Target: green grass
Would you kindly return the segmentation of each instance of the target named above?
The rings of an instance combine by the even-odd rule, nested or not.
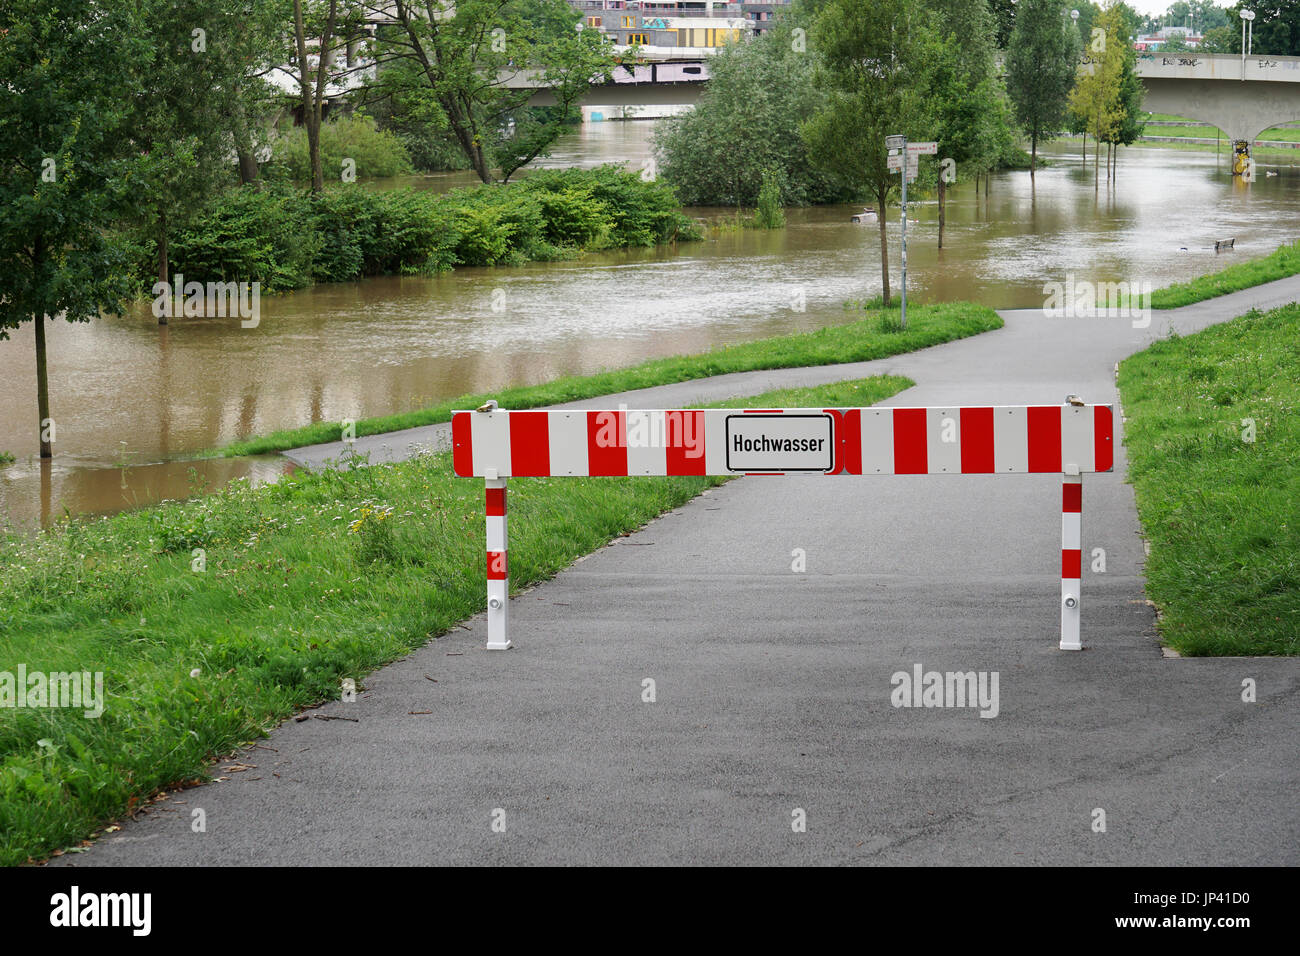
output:
[[[1216,128],[1211,126],[1194,124],[1172,126],[1148,127],[1145,135],[1154,136],[1187,137],[1215,139]],[[1269,141],[1285,141],[1289,142],[1300,141],[1300,128],[1288,127],[1269,129],[1259,135],[1258,140]]]
[[[1147,593],[1161,611],[1160,632],[1164,642],[1185,655],[1294,655],[1300,652],[1300,415],[1300,305],[1294,304],[1266,313],[1256,311],[1191,336],[1163,340],[1120,364],[1119,384],[1126,418],[1125,442],[1142,525],[1151,547],[1146,569]],[[1254,442],[1247,441],[1249,421],[1254,421]]]
[[[1253,147],[1250,154],[1258,160],[1270,159],[1277,165],[1300,165],[1300,150],[1287,147]],[[1199,144],[1164,142],[1148,139],[1140,139],[1129,148],[1149,148],[1205,152],[1215,152],[1215,143]],[[1230,157],[1230,143],[1224,139],[1221,149],[1225,167]]]
[[[1176,284],[1153,291],[1151,299],[1152,307],[1158,309],[1176,308],[1300,273],[1300,242],[1293,242],[1281,246],[1268,256],[1228,266],[1220,271],[1201,276],[1189,282]]]
[[[862,319],[843,325],[723,347],[701,354],[654,359],[631,367],[584,376],[573,376],[538,385],[514,387],[496,392],[462,396],[423,409],[356,422],[357,436],[383,433],[450,420],[452,410],[475,407],[494,397],[503,408],[524,409],[602,396],[630,390],[736,372],[854,362],[884,358],[999,328],[1004,324],[993,308],[967,303],[911,306],[907,331],[898,333],[887,328],[896,310],[872,310]],[[257,454],[340,440],[341,422],[324,422],[236,442],[210,454],[230,457]]]
[[[211,760],[253,740],[301,707],[339,696],[343,677],[362,682],[366,674],[439,636],[485,607],[483,482],[452,477],[448,452],[391,465],[297,474],[254,490],[239,480],[212,495],[97,520],[74,520],[34,536],[0,536],[0,660],[8,670],[103,672],[107,703],[102,717],[87,720],[80,710],[0,708],[0,866],[38,859],[84,840],[158,791],[207,777]],[[577,559],[727,478],[516,479],[510,482],[511,583],[517,589],[548,578]],[[882,377],[745,398],[742,404],[828,407],[872,404],[912,385],[906,378]],[[204,549],[206,568],[195,570],[195,549]]]
[[[0,450],[0,466],[10,464],[16,460],[14,455],[6,451]]]

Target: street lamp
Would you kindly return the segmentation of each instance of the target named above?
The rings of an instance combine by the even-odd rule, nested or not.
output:
[[[1242,21],[1242,71],[1244,80],[1244,74],[1246,57],[1249,55],[1249,49],[1253,40],[1253,21],[1256,15],[1254,11],[1246,9],[1242,9],[1239,14]]]

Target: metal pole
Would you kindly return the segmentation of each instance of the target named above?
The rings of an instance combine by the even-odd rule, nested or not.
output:
[[[1061,650],[1081,650],[1080,617],[1082,562],[1081,531],[1082,477],[1077,467],[1067,465],[1063,478],[1061,567],[1061,629],[1059,646]]]
[[[503,650],[511,648],[508,632],[508,543],[506,509],[506,478],[495,478],[496,472],[494,468],[490,473],[493,477],[486,478],[486,556],[487,560],[488,636],[487,649]]]
[[[907,280],[907,185],[909,161],[906,136],[904,138],[902,152],[902,169],[901,173],[902,181],[901,203],[902,215],[901,252],[902,280],[901,278],[901,328],[906,329],[906,308],[907,300],[906,296]]]

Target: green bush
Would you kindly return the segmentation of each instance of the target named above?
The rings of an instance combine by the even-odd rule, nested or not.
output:
[[[322,247],[322,238],[315,229],[310,205],[302,193],[282,187],[245,186],[224,191],[191,225],[171,239],[170,256],[173,272],[183,273],[188,281],[260,281],[263,293],[307,286],[313,280],[313,264]]]
[[[413,172],[413,165],[405,144],[396,134],[378,129],[370,116],[352,115],[323,123],[321,129],[321,160],[326,182],[340,182],[345,158],[355,162],[355,175],[360,179],[388,177]],[[270,176],[282,176],[299,183],[310,183],[311,173],[306,127],[293,127],[279,136],[273,146],[272,161],[267,171]]]
[[[644,181],[638,173],[610,165],[589,169],[541,170],[527,177],[520,185],[527,192],[568,194],[575,201],[601,203],[608,210],[611,220],[608,245],[612,247],[649,246],[665,242],[700,239],[699,229],[682,212],[675,193],[667,183]]]
[[[351,184],[327,187],[319,196],[284,184],[253,184],[224,191],[171,244],[171,267],[191,281],[257,281],[265,292],[295,289],[314,282],[347,281],[383,274],[433,274],[459,265],[488,266],[557,259],[587,249],[650,245],[680,239],[699,239],[698,229],[682,213],[671,189],[612,166],[591,170],[546,170],[517,183],[466,188],[441,196],[406,188],[380,191]],[[142,283],[151,265],[140,262]]]
[[[457,190],[446,196],[446,202],[455,212],[455,220],[460,233],[460,240],[456,248],[457,261],[470,266],[489,266],[501,264],[517,264],[524,261],[556,258],[556,249],[545,240],[541,206],[516,185],[493,185]]]
[[[782,228],[785,224],[785,216],[781,203],[782,189],[780,172],[769,168],[763,172],[762,184],[758,197],[758,207],[754,220],[754,225],[759,228],[772,229]]]
[[[316,281],[347,281],[371,275],[435,273],[449,268],[456,263],[455,250],[460,234],[455,221],[438,197],[408,189],[379,192],[340,187],[328,190],[313,199],[316,227],[323,241],[314,268]]]

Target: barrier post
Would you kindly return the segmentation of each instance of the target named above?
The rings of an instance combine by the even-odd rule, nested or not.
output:
[[[488,622],[488,641],[486,647],[490,650],[506,650],[512,646],[508,636],[508,591],[509,587],[507,518],[506,509],[507,479],[496,477],[497,469],[489,469],[486,479],[486,523]]]
[[[1077,466],[1067,466],[1063,475],[1061,575],[1061,633],[1060,650],[1082,650],[1080,633],[1082,560],[1081,529],[1082,476]]]

